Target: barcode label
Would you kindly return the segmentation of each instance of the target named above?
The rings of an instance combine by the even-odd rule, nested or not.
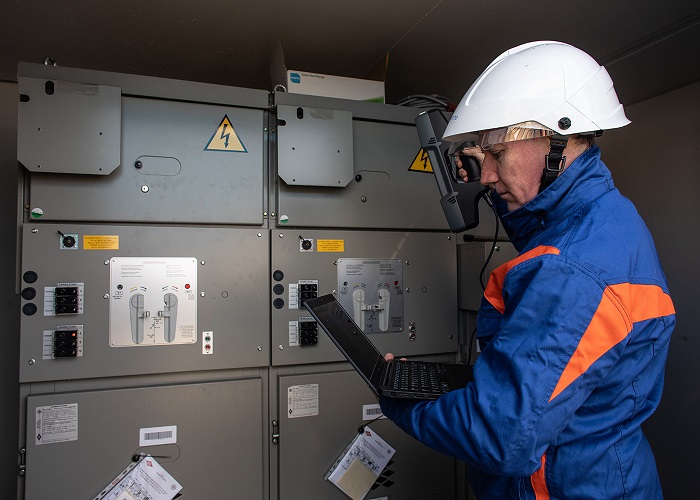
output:
[[[379,404],[373,404],[369,405],[363,405],[362,411],[363,413],[362,420],[364,421],[371,420],[379,418],[387,418],[383,414],[381,408]]]
[[[164,439],[173,437],[172,436],[172,431],[169,431],[165,432],[161,432],[147,433],[144,435],[144,439],[148,441]]]
[[[139,446],[146,446],[177,443],[177,426],[162,426],[164,427],[144,428],[140,429]]]

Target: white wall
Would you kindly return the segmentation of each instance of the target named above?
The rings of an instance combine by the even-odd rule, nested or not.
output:
[[[700,82],[634,105],[625,110],[633,123],[620,130],[606,132],[598,141],[603,153],[603,159],[613,173],[614,180],[620,191],[634,202],[654,237],[677,313],[677,325],[672,341],[667,366],[664,394],[658,411],[647,423],[645,430],[655,453],[666,499],[683,499],[697,496],[695,481],[698,471],[698,448],[700,440],[700,307],[695,302],[699,295],[700,267],[697,255],[700,248],[700,140],[698,125],[700,114]]]

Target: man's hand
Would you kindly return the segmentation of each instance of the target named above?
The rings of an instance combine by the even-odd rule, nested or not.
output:
[[[392,353],[388,353],[386,354],[385,355],[385,360],[388,362],[393,361],[395,357]],[[400,358],[401,361],[407,361],[407,358]]]
[[[458,174],[466,183],[468,180],[468,175],[466,171],[462,167],[461,155],[470,156],[475,158],[481,168],[484,158],[484,154],[479,147],[471,147],[467,148],[464,148],[454,155],[455,164],[458,168]]]

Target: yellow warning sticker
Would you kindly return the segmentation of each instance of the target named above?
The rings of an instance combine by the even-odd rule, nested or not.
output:
[[[119,235],[84,235],[83,240],[83,249],[88,250],[119,250]]]
[[[236,133],[227,115],[225,115],[207,144],[204,149],[205,150],[212,151],[248,152],[247,150]]]
[[[409,171],[417,171],[422,172],[433,173],[433,168],[427,153],[421,148],[410,166]]]
[[[344,240],[317,240],[317,252],[344,252]]]

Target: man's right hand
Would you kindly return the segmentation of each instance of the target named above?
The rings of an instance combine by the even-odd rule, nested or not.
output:
[[[479,147],[471,147],[467,148],[463,148],[459,153],[454,155],[455,164],[458,168],[458,174],[466,183],[468,180],[468,174],[466,170],[462,168],[462,163],[460,155],[470,156],[475,158],[481,168],[484,158],[484,154]]]

